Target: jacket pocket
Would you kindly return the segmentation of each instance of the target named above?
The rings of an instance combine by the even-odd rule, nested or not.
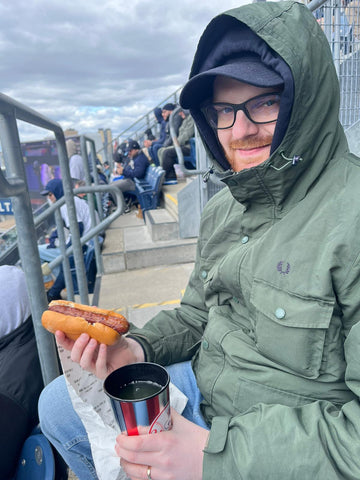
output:
[[[255,307],[253,321],[254,325],[256,346],[259,352],[277,364],[308,378],[317,378],[320,373],[321,364],[323,357],[325,338],[332,316],[334,302],[325,300],[301,296],[280,289],[268,283],[255,279],[251,290],[251,304]]]

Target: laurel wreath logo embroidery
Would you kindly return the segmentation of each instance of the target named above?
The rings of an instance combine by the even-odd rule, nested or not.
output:
[[[290,265],[288,262],[280,261],[279,261],[277,265],[277,270],[280,274],[285,275],[289,274],[290,270]]]

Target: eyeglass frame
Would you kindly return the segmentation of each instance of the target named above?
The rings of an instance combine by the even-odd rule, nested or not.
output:
[[[272,123],[277,121],[277,118],[273,120],[264,122],[259,122],[255,121],[251,118],[249,113],[245,106],[249,102],[256,99],[264,96],[273,95],[278,95],[281,99],[281,92],[277,91],[278,92],[269,92],[258,95],[247,100],[239,104],[234,104],[226,102],[213,102],[207,101],[200,109],[209,125],[213,128],[217,130],[223,130],[227,129],[232,128],[235,123],[238,111],[243,111],[245,115],[252,123],[257,124],[267,124]],[[208,118],[206,114],[206,108],[211,105],[223,105],[228,106],[233,108],[234,114],[233,122],[230,126],[226,127],[218,127],[214,125]]]

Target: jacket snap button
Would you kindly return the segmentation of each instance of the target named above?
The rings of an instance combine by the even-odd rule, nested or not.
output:
[[[242,239],[241,242],[242,244],[246,244],[249,240],[249,238],[246,234]]]
[[[207,273],[204,269],[201,273],[202,278],[205,279],[206,279],[207,275]]]
[[[275,312],[275,314],[276,318],[281,319],[283,319],[285,317],[286,313],[284,309],[282,308],[277,308]]]
[[[208,350],[209,346],[209,344],[207,340],[203,340],[203,348],[206,350]]]

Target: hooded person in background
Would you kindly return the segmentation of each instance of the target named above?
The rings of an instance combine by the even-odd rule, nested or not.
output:
[[[190,398],[182,416],[172,412],[173,429],[156,435],[118,436],[115,449],[125,473],[132,479],[177,480],[259,479],[294,480],[360,479],[360,195],[360,159],[351,154],[339,118],[339,84],[327,39],[309,9],[303,4],[291,2],[259,2],[234,9],[213,18],[200,39],[189,80],[183,89],[180,101],[183,108],[189,108],[212,161],[210,171],[220,175],[226,187],[210,199],[203,211],[194,270],[179,309],[160,312],[141,329],[132,327],[115,347],[107,348],[83,336],[74,343],[59,331],[56,338],[84,368],[102,378],[121,365],[142,361],[156,362],[167,366],[172,382]],[[91,462],[90,448],[83,443],[76,453],[65,451],[64,446],[85,433],[74,412],[68,410],[55,414],[68,397],[63,379],[58,379],[45,393],[40,404],[47,434],[74,468],[78,468],[82,479],[92,478],[78,459],[87,450],[86,459]]]
[[[74,196],[75,207],[79,228],[80,236],[86,235],[91,228],[91,221],[90,210],[87,201],[76,196]],[[54,203],[64,195],[62,180],[58,179],[54,179],[49,181],[45,188],[41,193],[41,195],[46,195],[50,203]],[[61,292],[65,287],[65,281],[62,266],[56,271],[56,280],[47,293],[48,301],[61,299]],[[52,259],[57,257],[61,253],[56,242],[58,235],[55,229],[49,239],[49,243],[46,247],[47,250],[55,249]],[[60,212],[66,229],[69,229],[69,218],[66,203],[60,207]],[[39,246],[39,251],[40,259],[44,260],[44,253],[45,249],[43,246]],[[73,254],[69,256],[70,267],[74,269],[74,259]],[[85,254],[91,241],[86,242],[82,247]],[[69,234],[67,244],[68,248],[71,244],[71,237]]]
[[[161,112],[162,120],[160,124],[160,134],[159,139],[155,140],[151,144],[148,148],[148,151],[154,163],[157,167],[159,165],[159,161],[157,153],[160,148],[163,147],[170,137],[169,117],[174,109],[175,109],[176,105],[171,103],[167,103],[162,107]],[[158,118],[159,114],[156,108],[155,116]],[[178,130],[179,126],[178,124],[177,128]],[[182,119],[179,117],[180,121]],[[144,146],[148,146],[147,144]]]
[[[41,262],[50,262],[56,258],[61,254],[58,237],[57,229],[53,228],[48,238],[48,242],[38,246],[39,255]],[[46,195],[48,204],[51,205],[57,200],[64,196],[62,181],[59,179],[51,179],[46,185],[44,191],[40,192],[42,195]],[[45,288],[48,290],[53,284],[52,276],[48,275],[44,277]],[[56,277],[60,272],[60,266],[56,266],[52,271],[52,275]],[[64,231],[66,240],[68,237],[68,231],[66,228]]]
[[[176,141],[184,156],[189,156],[191,151],[190,143],[190,139],[194,137],[195,133],[194,121],[188,111],[180,110],[179,115],[183,120],[179,128],[178,137],[177,135]],[[177,178],[174,165],[178,163],[178,159],[175,146],[170,146],[159,149],[158,156],[162,167],[165,171],[165,178],[164,185],[168,184],[177,183]]]

